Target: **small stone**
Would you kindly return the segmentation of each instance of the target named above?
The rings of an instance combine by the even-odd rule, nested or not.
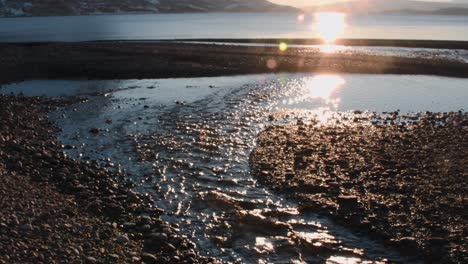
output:
[[[98,128],[93,128],[88,131],[93,134],[97,134],[102,130]]]
[[[145,246],[149,248],[156,247],[160,247],[164,246],[165,242],[168,240],[168,236],[166,234],[162,233],[153,233],[149,235],[149,236],[145,241]]]
[[[129,238],[127,236],[123,235],[119,236],[118,236],[116,240],[117,242],[117,243],[121,244],[125,244],[129,242]]]
[[[21,161],[17,161],[15,164],[15,168],[18,170],[22,170],[24,167],[22,162]]]
[[[93,257],[87,257],[86,260],[88,263],[96,263],[97,261],[98,260]]]
[[[113,260],[118,260],[120,257],[116,254],[109,254],[108,257]]]
[[[177,248],[173,245],[170,243],[166,242],[165,244],[164,242],[164,246],[165,246],[167,250],[169,250],[173,252],[176,252],[177,250]]]
[[[23,231],[32,231],[33,229],[32,225],[30,224],[24,224],[20,226],[20,229]]]
[[[399,246],[404,253],[407,254],[412,255],[417,253],[418,245],[418,244],[415,238],[413,237],[404,237],[399,240]]]
[[[286,180],[290,180],[294,179],[295,175],[294,173],[286,173],[285,176]]]
[[[123,229],[125,230],[132,229],[136,227],[136,224],[134,223],[128,222],[123,224]]]
[[[358,197],[349,195],[351,196],[340,195],[337,200],[340,207],[340,209],[348,210],[352,210],[357,208],[358,206]]]
[[[148,253],[145,253],[145,252],[141,254],[141,258],[144,262],[149,264],[154,263],[158,263],[158,259],[153,255]]]

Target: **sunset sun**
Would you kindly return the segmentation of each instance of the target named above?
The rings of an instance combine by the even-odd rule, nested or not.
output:
[[[326,44],[333,43],[344,31],[346,27],[346,14],[342,13],[332,12],[322,12],[314,14],[314,23],[312,26],[312,30],[314,30]]]

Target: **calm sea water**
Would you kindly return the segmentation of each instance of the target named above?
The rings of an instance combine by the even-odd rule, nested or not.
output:
[[[208,14],[153,14],[131,15],[110,15],[55,17],[7,18],[0,19],[0,42],[53,41],[127,40],[183,39],[192,38],[282,38],[286,37],[299,38],[315,38],[320,36],[310,28],[314,18],[308,15],[303,22],[299,23],[296,14],[220,13],[210,13]],[[347,26],[341,37],[346,38],[408,39],[461,40],[468,40],[468,16],[424,16],[388,15],[349,16],[346,22]]]

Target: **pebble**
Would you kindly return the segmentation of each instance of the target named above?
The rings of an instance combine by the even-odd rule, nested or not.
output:
[[[97,263],[97,259],[93,257],[87,257],[86,260],[88,263]]]
[[[349,210],[353,210],[357,208],[358,206],[358,197],[356,196],[349,196],[342,195],[338,196],[337,200],[340,207],[340,209]]]
[[[31,231],[33,230],[33,226],[30,224],[24,224],[20,226],[20,229],[24,231]]]
[[[117,237],[116,241],[120,244],[125,244],[129,242],[129,238],[128,237],[124,235],[121,235]]]
[[[121,257],[119,255],[115,254],[110,254],[108,255],[109,259],[110,259],[114,261],[116,261]]]
[[[141,258],[145,263],[150,264],[155,264],[159,263],[159,261],[157,257],[149,253],[144,252],[144,253],[141,254]]]
[[[0,112],[0,146],[0,195],[7,205],[0,213],[0,263],[30,263],[34,262],[49,263],[75,263],[79,257],[83,262],[94,263],[99,262],[102,256],[106,256],[109,263],[129,261],[128,252],[142,252],[144,236],[140,232],[140,228],[162,230],[163,222],[158,218],[161,211],[150,206],[153,202],[150,197],[130,190],[134,187],[113,179],[122,177],[124,172],[116,172],[97,166],[97,162],[75,160],[64,154],[62,148],[68,148],[57,143],[56,138],[47,117],[48,111],[55,110],[55,105],[66,105],[70,103],[40,98],[19,98],[0,95],[0,104],[3,108]],[[164,247],[155,247],[151,249],[156,256],[162,254],[180,254],[173,245],[163,244]],[[124,230],[128,233],[117,236],[113,242],[111,238]],[[99,133],[101,128],[90,129],[89,133]],[[121,215],[125,215],[126,224],[118,225],[123,219]],[[31,250],[39,247],[40,253]],[[6,220],[1,214],[10,215]],[[148,216],[139,217],[142,212]],[[69,150],[77,147],[68,146]],[[138,258],[136,254],[132,253],[133,257]],[[196,259],[204,259],[198,255]],[[137,243],[132,243],[130,237]],[[167,242],[167,234],[164,241]],[[42,232],[31,232],[35,230]]]

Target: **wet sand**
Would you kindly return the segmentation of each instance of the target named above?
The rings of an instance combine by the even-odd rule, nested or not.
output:
[[[364,115],[358,111],[353,114],[339,114],[324,124],[313,120],[306,124],[301,121],[296,125],[274,126],[267,129],[259,135],[258,146],[251,155],[251,169],[262,183],[279,192],[286,193],[300,202],[302,211],[320,211],[331,216],[341,224],[367,234],[399,249],[403,254],[414,255],[416,259],[422,258],[431,263],[465,263],[468,257],[466,237],[466,201],[468,161],[468,114],[463,112],[443,113],[424,113],[411,116],[403,116],[396,112],[383,115]]]
[[[307,51],[302,49],[292,49],[282,52],[277,48],[185,44],[181,43],[133,42],[94,42],[92,43],[37,43],[15,44],[0,44],[0,84],[17,81],[33,79],[68,79],[72,78],[97,79],[128,79],[211,76],[282,72],[328,72],[363,73],[422,74],[461,77],[468,77],[468,64],[451,60],[392,57],[356,54],[331,54]],[[417,42],[413,45],[432,46],[436,44],[453,45],[461,45],[467,49],[468,45],[455,42]]]

